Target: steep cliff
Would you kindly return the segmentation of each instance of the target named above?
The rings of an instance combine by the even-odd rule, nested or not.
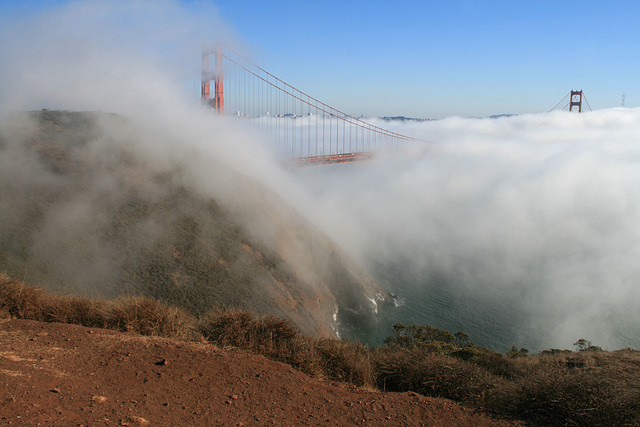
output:
[[[140,294],[179,304],[198,314],[218,306],[235,306],[291,318],[304,332],[322,335],[333,334],[337,323],[350,326],[369,321],[374,314],[375,302],[385,300],[384,291],[360,267],[271,190],[213,158],[207,159],[211,181],[194,185],[188,162],[161,156],[148,156],[136,147],[135,140],[146,136],[125,118],[109,114],[51,111],[42,111],[2,118],[0,125],[0,268],[19,278],[59,291],[109,297],[125,294]],[[216,189],[209,192],[198,190],[204,187]]]

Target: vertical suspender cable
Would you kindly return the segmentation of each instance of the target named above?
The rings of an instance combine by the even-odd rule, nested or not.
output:
[[[322,129],[322,155],[325,155],[325,115],[326,115],[324,111],[323,110]]]

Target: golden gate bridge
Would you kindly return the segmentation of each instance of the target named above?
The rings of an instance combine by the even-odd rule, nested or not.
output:
[[[370,158],[373,152],[396,147],[403,143],[421,140],[382,128],[366,121],[343,112],[324,103],[276,77],[230,49],[217,46],[213,48],[204,48],[202,54],[202,75],[201,96],[203,104],[211,107],[219,114],[225,114],[248,120],[263,131],[279,155],[308,163],[343,163]],[[210,88],[213,81],[213,93]]]
[[[203,105],[213,108],[217,113],[247,120],[260,129],[281,157],[293,159],[310,164],[346,163],[370,158],[374,152],[397,147],[401,144],[411,142],[428,142],[388,130],[343,112],[324,103],[276,77],[231,49],[218,45],[213,48],[202,48],[201,97]],[[583,100],[591,111],[591,108],[582,90],[578,91],[571,90],[551,111],[561,110],[583,112]]]

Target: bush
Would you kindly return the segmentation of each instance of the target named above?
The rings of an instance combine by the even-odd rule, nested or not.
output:
[[[215,342],[222,346],[231,346],[243,348],[249,348],[251,341],[251,330],[255,321],[252,313],[246,310],[232,309],[225,309],[206,313],[200,320],[198,327],[199,332],[209,341]]]
[[[524,419],[547,425],[587,425],[591,426],[638,425],[640,410],[640,395],[637,389],[627,388],[607,377],[587,369],[572,369],[567,367],[563,360],[557,359],[550,363],[543,358],[535,362],[529,369],[527,373],[513,382],[510,387],[497,389],[488,400],[489,406],[493,409]]]
[[[470,340],[468,335],[461,331],[452,334],[445,330],[440,329],[427,325],[412,325],[406,326],[401,323],[396,323],[393,328],[393,335],[385,339],[384,343],[388,346],[395,346],[405,348],[417,348],[436,353],[453,355],[462,359],[467,359],[476,354],[476,347]]]
[[[195,336],[195,318],[183,310],[148,298],[134,297],[123,298],[112,301],[95,300],[80,296],[62,295],[51,295],[42,288],[29,286],[23,283],[11,279],[5,274],[0,274],[0,310],[15,318],[49,322],[56,322],[76,324],[88,327],[101,327],[149,335],[192,340]]]
[[[196,337],[196,322],[195,318],[183,310],[152,299],[140,297],[124,297],[114,301],[109,308],[109,317],[106,325],[112,329],[152,336],[158,336],[190,340]]]
[[[47,310],[47,300],[48,294],[41,288],[28,286],[22,282],[14,280],[4,273],[0,273],[0,310],[15,318],[27,319],[43,321]]]
[[[507,379],[512,379],[521,376],[523,373],[521,366],[511,358],[499,353],[486,349],[478,349],[473,357],[467,358],[468,362],[476,365],[486,370],[493,375]]]
[[[507,356],[511,358],[524,357],[528,357],[529,353],[528,349],[524,348],[520,348],[518,351],[518,347],[512,346],[512,348],[507,352]]]
[[[333,339],[319,339],[316,344],[317,355],[320,360],[321,368],[323,375],[331,380],[350,383],[359,386],[366,386],[371,387],[375,385],[375,380],[370,358],[370,351],[367,347],[351,342]]]
[[[288,320],[271,316],[256,319],[250,311],[236,309],[223,309],[208,313],[199,321],[199,332],[208,340],[222,346],[231,346],[245,349],[291,365],[311,375],[318,375],[320,370],[313,339],[300,335],[294,325]]]
[[[70,296],[50,295],[46,300],[47,302],[44,315],[44,320],[50,322],[54,322],[74,324],[90,327],[97,327],[102,328],[107,327],[109,316],[108,305],[103,301],[77,296]]]
[[[347,382],[360,386],[372,386],[374,382],[368,348],[354,343],[333,339],[315,339],[300,335],[294,325],[288,320],[270,316],[256,318],[248,311],[236,309],[224,309],[209,313],[201,319],[199,332],[207,339],[219,345],[243,348],[292,365],[308,374],[340,382]]]
[[[475,365],[451,356],[414,348],[410,349],[395,347],[385,347],[373,351],[373,362],[377,386],[386,391],[413,391],[427,396],[442,397],[465,402],[476,402],[481,401],[496,379],[485,370]]]
[[[603,349],[602,348],[598,346],[592,345],[591,341],[584,339],[578,339],[574,344],[576,347],[578,351],[603,351]]]

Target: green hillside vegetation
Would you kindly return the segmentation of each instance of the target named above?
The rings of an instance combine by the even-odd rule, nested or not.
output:
[[[311,376],[389,391],[412,391],[428,396],[443,397],[480,407],[488,411],[529,422],[534,425],[630,426],[640,424],[640,352],[628,349],[609,352],[586,347],[582,341],[576,342],[577,351],[547,351],[533,356],[517,349],[508,356],[475,346],[462,331],[454,334],[428,326],[398,325],[384,346],[371,349],[359,344],[337,339],[313,338],[300,333],[290,321],[272,316],[256,316],[247,310],[223,309],[204,313],[197,317],[187,311],[148,298],[134,297],[105,300],[51,294],[40,288],[30,286],[0,274],[0,316],[44,321],[63,322],[154,336],[162,336],[185,340],[205,340],[219,346],[239,347],[287,363]]]
[[[373,315],[372,299],[383,302],[386,294],[371,277],[332,242],[266,187],[220,163],[213,157],[175,141],[167,141],[117,115],[59,111],[40,111],[0,119],[0,233],[0,266],[11,274],[56,291],[96,297],[145,296],[182,307],[197,316],[216,306],[242,307],[257,313],[286,317],[307,333],[322,336],[333,336],[335,310],[343,327],[369,321]],[[208,171],[204,175],[193,166],[200,158]],[[162,144],[182,147],[173,153]]]

